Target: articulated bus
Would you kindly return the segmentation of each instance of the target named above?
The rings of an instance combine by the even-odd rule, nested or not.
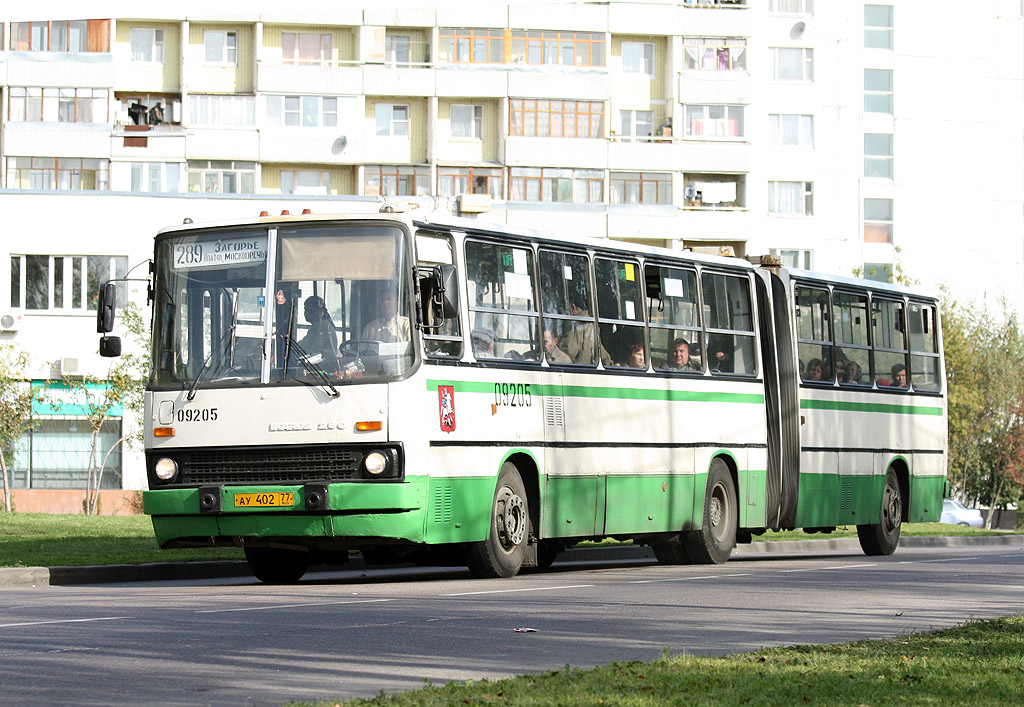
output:
[[[883,556],[897,549],[902,521],[938,521],[945,485],[946,409],[938,301],[901,287],[677,250],[527,232],[462,219],[416,220],[400,213],[350,216],[286,216],[168,228],[157,234],[151,284],[153,307],[152,370],[145,397],[145,441],[149,488],[142,497],[161,547],[241,546],[255,576],[267,582],[296,582],[311,565],[343,563],[357,549],[369,564],[456,561],[480,577],[511,577],[525,567],[547,567],[560,551],[584,539],[614,538],[651,546],[662,564],[723,563],[737,544],[772,529],[822,531],[855,524],[864,553]],[[113,286],[101,287],[100,331],[111,332]],[[100,341],[105,354],[117,352],[112,335]]]

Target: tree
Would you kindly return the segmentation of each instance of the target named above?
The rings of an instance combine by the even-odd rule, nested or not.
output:
[[[11,344],[0,344],[0,474],[2,478],[5,512],[12,512],[10,484],[8,474],[8,464],[13,462],[13,446],[32,426],[32,404],[37,398],[37,393],[26,379],[24,372],[29,362],[28,354]]]
[[[954,494],[962,499],[981,502],[993,509],[1021,500],[1024,495],[1024,340],[1015,313],[1003,304],[1004,319],[996,319],[987,309],[958,301],[945,292],[943,310],[943,333],[948,390],[949,448],[949,480]],[[994,514],[990,512],[988,522],[990,526]]]

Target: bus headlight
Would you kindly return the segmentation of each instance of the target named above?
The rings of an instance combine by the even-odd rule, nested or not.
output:
[[[178,465],[174,460],[165,457],[157,460],[154,466],[154,472],[156,477],[162,481],[170,481],[176,477],[178,470]]]
[[[375,450],[369,453],[364,459],[364,467],[367,473],[374,476],[378,476],[387,471],[389,464],[389,457],[383,452]]]

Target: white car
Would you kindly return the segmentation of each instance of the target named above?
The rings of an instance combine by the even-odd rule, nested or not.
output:
[[[981,512],[975,509],[968,509],[957,501],[950,499],[943,500],[943,509],[940,522],[945,523],[978,528],[983,527],[984,521]]]

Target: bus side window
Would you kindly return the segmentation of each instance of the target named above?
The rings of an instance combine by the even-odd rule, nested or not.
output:
[[[459,316],[442,318],[439,301],[440,295],[434,275],[436,265],[450,265],[454,262],[450,237],[439,234],[418,233],[416,237],[417,259],[417,273],[419,296],[417,316],[422,327],[422,336],[424,351],[427,356],[443,358],[461,358],[463,353],[463,342]]]
[[[701,276],[706,330],[707,334],[705,350],[708,367],[713,374],[727,374],[754,375],[756,371],[756,346],[748,278],[737,276],[705,272]]]
[[[542,331],[545,357],[549,364],[558,365],[580,364],[585,365],[595,365],[596,329],[592,313],[590,279],[588,257],[580,254],[540,250],[540,278],[543,318]]]
[[[830,326],[831,320],[829,294],[828,289],[798,285],[795,289],[795,311],[800,374],[803,382],[832,382],[836,379],[833,373],[832,336]]]
[[[539,315],[535,298],[535,278],[533,252],[528,248],[481,241],[467,241],[465,246],[467,269],[467,291],[472,327],[471,336],[476,358],[540,362],[540,338],[538,330]]]
[[[652,363],[655,369],[673,372],[700,373],[702,368],[700,321],[696,271],[657,265],[647,265],[645,271],[648,317],[650,328],[650,346]]]
[[[621,366],[636,366],[630,362],[630,350],[638,344],[644,350],[646,362],[646,348],[643,307],[641,299],[639,266],[634,262],[597,258],[595,263],[601,355],[604,365],[609,365],[608,359]]]

